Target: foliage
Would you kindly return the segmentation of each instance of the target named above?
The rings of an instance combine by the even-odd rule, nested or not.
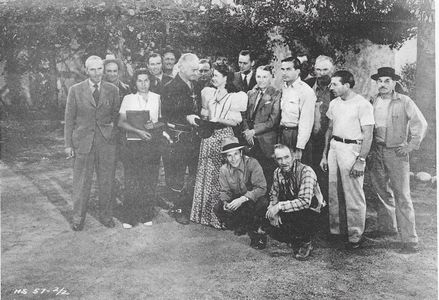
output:
[[[78,56],[82,61],[89,55],[96,54],[102,57],[112,52],[126,63],[133,65],[144,63],[147,56],[153,51],[159,51],[168,45],[183,51],[193,51],[201,57],[224,55],[233,63],[241,49],[252,49],[263,63],[268,63],[272,56],[269,31],[278,28],[293,53],[303,52],[312,57],[322,53],[342,59],[343,53],[354,48],[358,40],[369,39],[375,43],[388,44],[396,47],[414,34],[414,17],[408,5],[414,6],[415,0],[339,0],[335,1],[315,0],[240,1],[241,5],[219,7],[212,5],[212,1],[202,0],[196,1],[182,0],[180,5],[155,7],[151,5],[133,6],[127,2],[116,5],[101,4],[84,6],[80,0],[67,7],[51,6],[43,8],[36,6],[2,9],[0,13],[0,61],[6,61],[6,72],[9,77],[8,84],[14,85],[23,72],[31,72],[36,87],[44,82],[33,95],[46,98],[49,103],[41,103],[42,109],[56,105],[57,91],[56,79],[63,75],[59,68],[60,64],[68,69],[68,61]],[[12,93],[15,103],[22,103],[19,92]]]
[[[412,63],[408,63],[403,66],[401,70],[401,81],[402,83],[406,88],[410,97],[415,100],[416,72],[416,62]]]

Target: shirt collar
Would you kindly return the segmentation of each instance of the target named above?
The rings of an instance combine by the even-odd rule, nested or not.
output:
[[[241,74],[242,79],[244,79],[244,77],[247,76],[247,78],[250,78],[252,76],[253,70],[249,70],[251,71],[246,75],[245,75],[242,71]]]
[[[284,84],[283,84],[285,88],[291,88],[296,87],[303,81],[299,78],[301,77],[299,75],[296,80],[295,80],[289,87],[285,81]]]
[[[93,83],[90,79],[88,80],[90,88],[93,90],[94,90],[94,87],[95,83]],[[101,86],[101,81],[97,83],[98,87],[99,91]]]

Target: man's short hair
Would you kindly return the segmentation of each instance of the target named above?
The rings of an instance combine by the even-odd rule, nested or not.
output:
[[[85,67],[88,68],[88,64],[89,65],[91,61],[99,61],[103,63],[103,61],[101,57],[95,55],[91,55],[93,56],[88,57],[85,62]]]
[[[180,52],[175,49],[172,48],[168,46],[162,51],[162,56],[163,56],[167,53],[172,53],[177,61],[179,60],[180,56]]]
[[[147,59],[147,63],[149,66],[149,61],[152,57],[153,58],[159,57],[162,61],[162,56],[160,54],[156,53],[153,53],[149,55]]]
[[[353,88],[355,86],[355,82],[354,77],[352,73],[346,70],[338,70],[340,71],[336,71],[332,76],[333,77],[339,77],[342,84],[344,84],[348,83],[350,86],[350,88]]]
[[[293,62],[293,66],[295,70],[299,69],[299,71],[302,67],[302,64],[299,59],[298,59],[294,57],[291,56],[286,58],[280,61],[282,62],[280,63],[285,62]]]
[[[315,63],[322,61],[326,61],[330,62],[334,67],[334,62],[332,58],[328,56],[322,55],[320,55],[316,58]]]
[[[291,149],[287,146],[283,144],[278,143],[280,144],[275,144],[274,146],[274,150],[280,149],[278,150],[286,149],[290,151],[291,154]]]
[[[239,53],[240,56],[248,56],[250,57],[250,61],[254,61],[255,59],[254,54],[249,50],[241,50]]]
[[[191,53],[186,53],[182,55],[178,61],[178,65],[179,69],[184,63],[190,62],[188,61],[193,61],[198,60],[198,58],[195,54]]]
[[[260,66],[256,69],[259,70],[268,71],[271,75],[275,75],[273,73],[273,69],[274,67],[270,65],[263,65],[261,66]]]
[[[199,64],[209,64],[209,67],[212,68],[212,64],[210,60],[208,59],[200,59],[199,62]]]

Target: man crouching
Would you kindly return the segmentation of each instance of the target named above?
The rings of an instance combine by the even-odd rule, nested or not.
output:
[[[296,259],[301,260],[306,260],[312,252],[313,248],[311,240],[316,230],[320,209],[326,205],[324,201],[318,184],[316,175],[312,168],[303,164],[298,160],[293,159],[290,150],[287,146],[280,144],[274,145],[274,152],[275,158],[279,166],[274,172],[273,183],[270,193],[270,203],[267,210],[266,217],[272,226],[270,230],[271,235],[278,240],[287,242],[292,244]]]
[[[222,152],[225,156],[227,162],[220,168],[219,180],[220,188],[219,199],[214,208],[215,213],[227,229],[234,230],[235,235],[241,235],[248,233],[251,239],[250,247],[264,250],[267,240],[266,234],[259,228],[262,224],[268,203],[266,196],[266,180],[263,173],[262,167],[256,159],[243,155],[242,150],[243,146],[239,144],[237,137],[227,137],[223,139],[222,148]]]

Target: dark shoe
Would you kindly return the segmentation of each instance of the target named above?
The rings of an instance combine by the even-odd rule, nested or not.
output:
[[[303,261],[308,259],[313,249],[312,242],[310,241],[311,242],[303,243],[302,243],[301,247],[300,247],[298,252],[295,256],[296,259],[299,260]]]
[[[107,220],[101,220],[102,225],[108,228],[113,228],[115,227],[115,223],[113,219],[111,218]]]
[[[238,227],[234,230],[234,234],[238,236],[241,236],[246,234],[247,232],[248,231],[244,228],[242,227]]]
[[[265,234],[252,233],[251,236],[249,233],[249,235],[251,238],[250,246],[255,249],[257,249],[261,250],[266,248],[267,242],[267,235]]]
[[[82,231],[84,227],[84,224],[82,223],[73,223],[71,226],[72,230],[75,231]]]
[[[414,254],[420,252],[420,249],[418,244],[416,243],[403,243],[401,248],[399,252],[399,253],[404,254]]]
[[[356,242],[348,242],[346,245],[346,249],[349,250],[355,250],[360,248],[362,243],[361,239],[360,241]]]
[[[366,237],[375,239],[378,238],[393,237],[397,235],[398,233],[399,232],[385,231],[375,230],[377,231],[373,231],[364,233],[364,234]]]
[[[177,222],[183,225],[188,225],[190,223],[189,219],[186,214],[182,213],[176,213],[174,217],[176,221]]]

